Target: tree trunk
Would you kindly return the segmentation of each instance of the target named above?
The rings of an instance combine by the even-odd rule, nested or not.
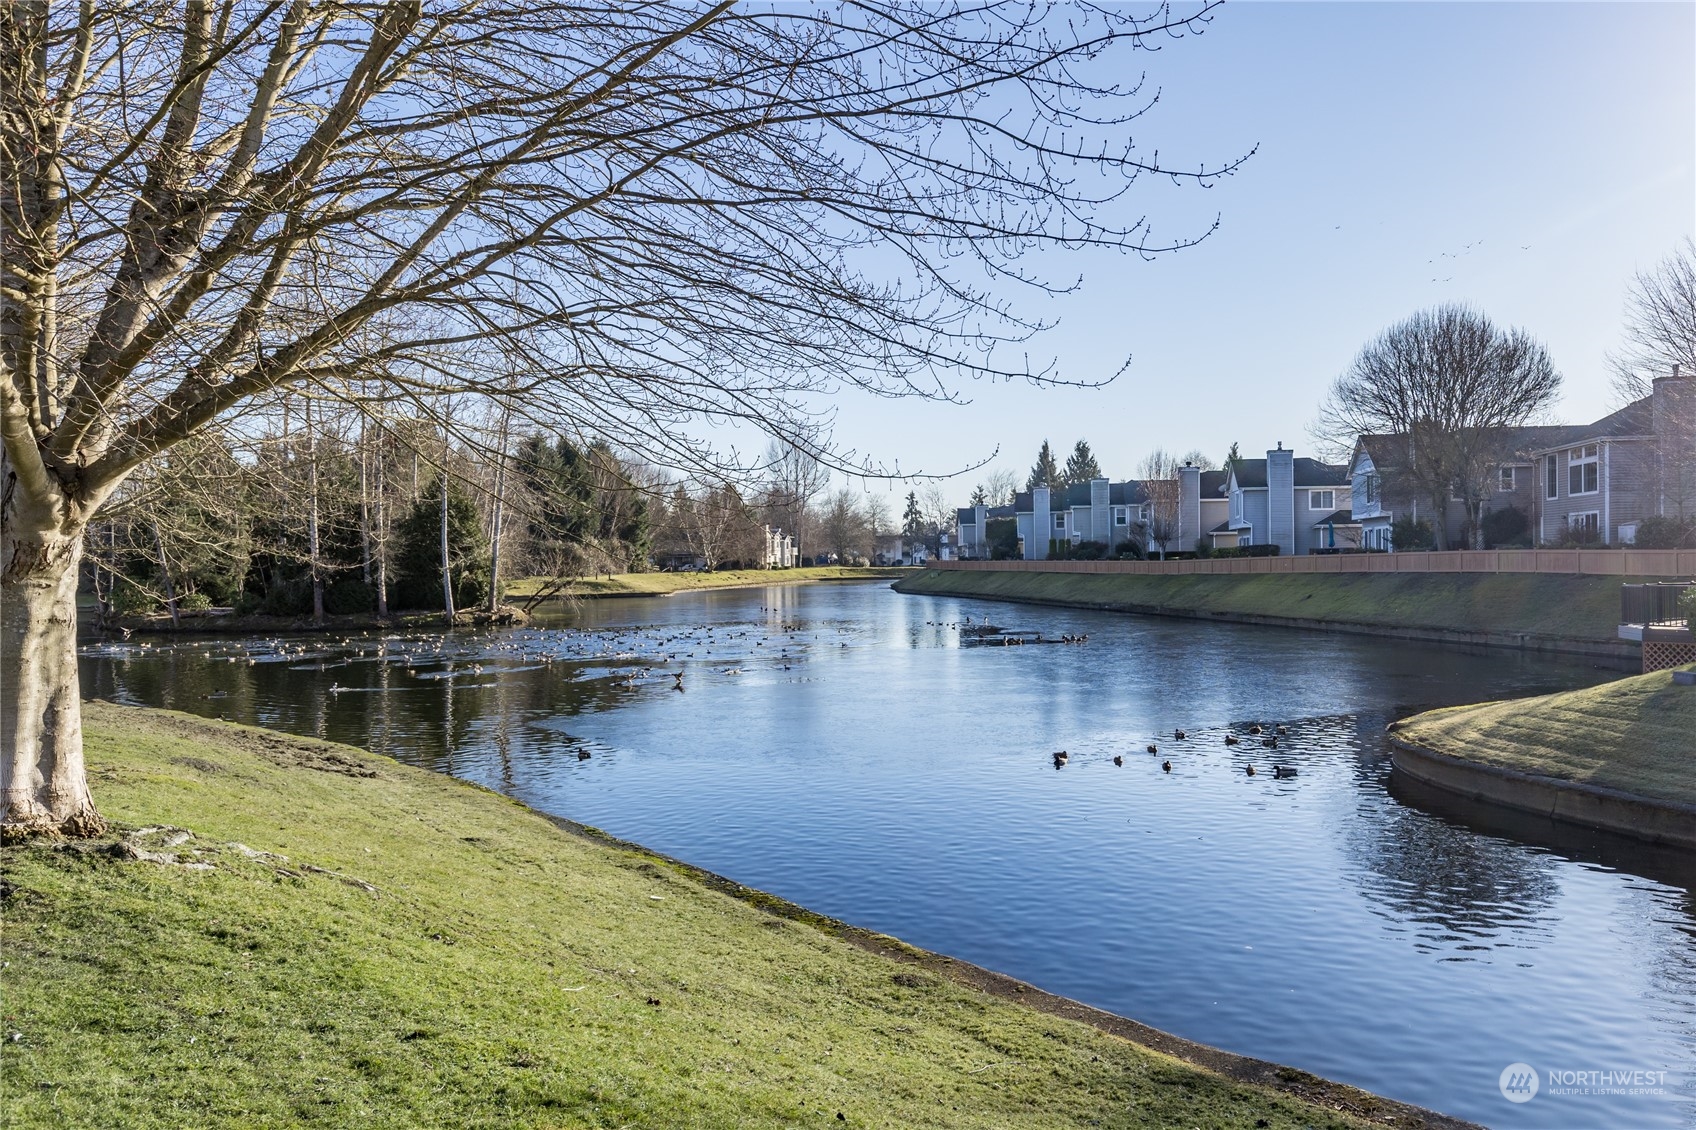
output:
[[[95,836],[106,828],[89,793],[82,753],[79,680],[76,653],[76,591],[82,547],[82,529],[69,530],[57,523],[32,523],[7,504],[0,530],[0,723],[0,838],[9,843],[33,835]]]
[[[161,533],[157,518],[151,520],[151,526],[162,582],[165,590],[167,606],[174,628],[180,628],[180,614],[176,591]]]
[[[511,408],[507,407],[503,412],[499,443],[497,450],[491,522],[491,556],[490,587],[486,610],[491,616],[498,610],[500,599],[500,576],[503,522],[506,450],[509,439]]]
[[[312,402],[309,398],[306,403],[306,418],[308,454],[309,500],[308,534],[309,550],[309,567],[312,587],[313,609],[314,624],[322,624],[325,619],[324,590],[320,556],[319,506],[319,481],[315,430],[312,417]]]
[[[384,454],[381,431],[379,431],[375,469],[375,483],[374,498],[376,509],[377,542],[376,551],[376,573],[375,580],[378,617],[386,619],[389,615],[386,587],[387,582],[386,559],[387,536],[384,471]]]
[[[368,449],[366,439],[364,419],[361,417],[358,448],[359,452],[360,526],[362,559],[362,581],[369,587],[372,582],[372,546],[368,462]]]
[[[449,526],[449,503],[448,474],[444,462],[441,477],[440,503],[441,507],[440,548],[445,618],[449,626],[453,624],[456,614],[452,584],[450,557]]]

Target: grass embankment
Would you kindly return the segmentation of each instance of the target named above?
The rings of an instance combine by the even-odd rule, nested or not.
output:
[[[561,594],[579,597],[622,596],[665,596],[676,592],[830,581],[867,580],[902,576],[911,570],[894,568],[827,566],[764,570],[727,570],[712,572],[660,572],[619,574],[574,580]],[[523,578],[507,583],[503,588],[505,599],[525,599],[549,582],[546,578]]]
[[[1479,764],[1621,791],[1655,800],[1696,805],[1696,688],[1673,685],[1670,671],[1660,671],[1574,691],[1538,697],[1434,710],[1397,723],[1393,733],[1398,742]]]
[[[897,584],[902,592],[1106,606],[1129,611],[1158,611],[1225,617],[1270,617],[1378,627],[1466,633],[1496,633],[1610,644],[1617,643],[1620,583],[1634,578],[1556,574],[1215,574],[1169,575],[1097,574],[959,570],[926,570]]]
[[[568,831],[498,795],[356,750],[172,714],[91,704],[86,741],[98,801],[129,835],[106,843],[14,846],[5,850],[4,1097],[7,1125],[163,1127],[223,1125],[430,1126],[1114,1126],[1361,1126],[1334,1105],[1408,1123],[1406,1110],[1293,1071],[1275,1076],[1327,1106],[1239,1081],[963,984],[945,962],[882,938],[883,955],[836,922],[773,916],[670,860]]]

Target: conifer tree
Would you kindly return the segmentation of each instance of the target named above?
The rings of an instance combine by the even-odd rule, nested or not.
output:
[[[1045,438],[1040,449],[1037,460],[1027,480],[1026,490],[1033,490],[1038,487],[1047,487],[1054,490],[1065,484],[1049,443]]]
[[[1086,440],[1079,439],[1067,461],[1064,473],[1065,484],[1085,484],[1104,475]]]

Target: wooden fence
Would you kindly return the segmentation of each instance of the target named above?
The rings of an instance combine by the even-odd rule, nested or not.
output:
[[[1696,550],[1598,549],[1521,549],[1513,550],[1407,552],[1242,558],[1209,558],[1168,561],[1070,561],[1066,560],[934,561],[930,567],[956,570],[1149,575],[1338,573],[1541,573],[1657,577],[1696,577]]]

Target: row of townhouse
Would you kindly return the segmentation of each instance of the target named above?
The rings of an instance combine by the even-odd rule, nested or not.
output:
[[[1054,490],[1043,487],[1017,493],[1012,505],[966,507],[957,511],[955,546],[958,557],[983,559],[992,556],[991,523],[1012,520],[1016,533],[1017,553],[1027,559],[1047,559],[1058,546],[1090,542],[1103,543],[1109,556],[1118,554],[1128,542],[1135,542],[1144,554],[1158,550],[1150,534],[1155,502],[1151,484],[1135,480],[1115,483],[1104,477]],[[1225,501],[1220,492],[1226,473],[1187,466],[1179,470],[1176,530],[1167,545],[1171,550],[1192,549],[1202,532],[1221,517]]]
[[[1652,393],[1588,425],[1528,426],[1514,430],[1504,447],[1511,454],[1492,471],[1484,512],[1513,507],[1527,516],[1534,539],[1553,542],[1567,527],[1582,527],[1607,544],[1632,544],[1639,521],[1652,515],[1696,516],[1696,380],[1676,370],[1653,382]],[[1176,532],[1167,544],[1170,550],[1276,545],[1285,555],[1348,549],[1393,550],[1391,526],[1402,517],[1444,523],[1445,545],[1463,545],[1465,508],[1458,497],[1438,515],[1430,502],[1409,492],[1400,473],[1415,456],[1405,435],[1360,436],[1346,465],[1297,456],[1280,442],[1261,459],[1240,459],[1222,472],[1184,466],[1178,473]],[[1104,543],[1111,557],[1134,538],[1146,554],[1156,551],[1150,535],[1155,483],[1101,479],[1052,491],[1043,487],[1017,494],[1013,505],[958,510],[954,553],[963,558],[990,558],[991,523],[1012,519],[1016,526],[1018,557],[1046,560],[1059,546],[1087,541]]]

